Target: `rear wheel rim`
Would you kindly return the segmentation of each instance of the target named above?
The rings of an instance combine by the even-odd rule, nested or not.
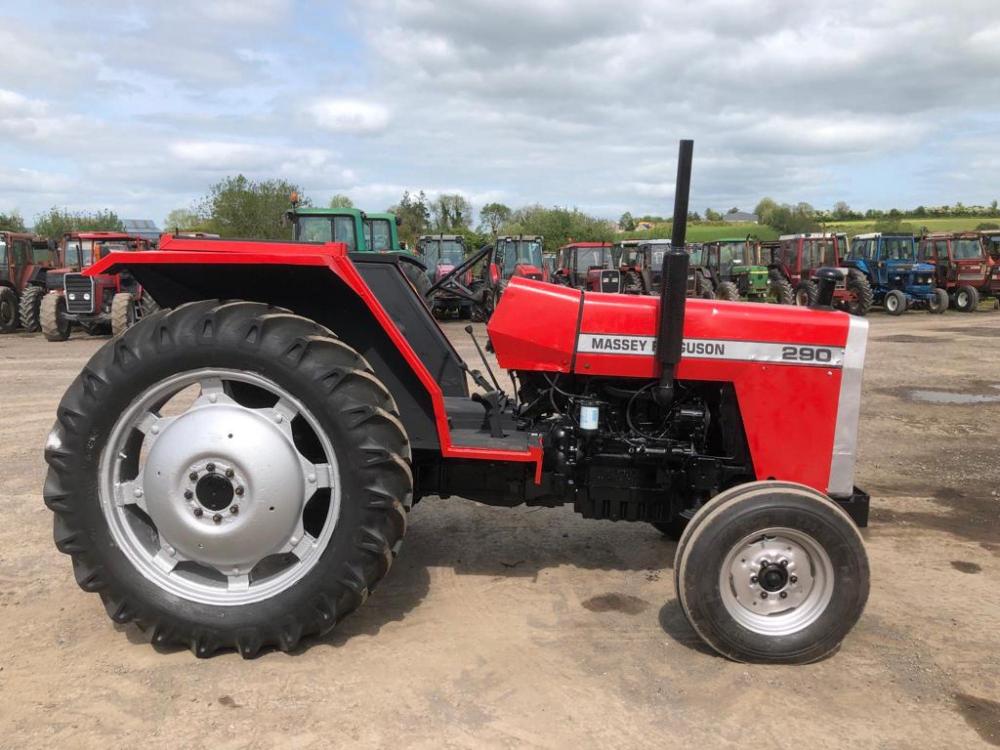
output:
[[[719,582],[720,597],[726,610],[739,625],[757,634],[768,636],[787,636],[807,628],[821,617],[832,599],[835,580],[833,564],[824,548],[813,537],[798,530],[785,527],[774,527],[748,534],[730,549],[721,568]]]
[[[886,301],[886,307],[888,311],[893,312],[897,310],[899,305],[897,300],[895,296],[889,296]]]
[[[292,587],[315,567],[330,541],[339,517],[341,496],[336,456],[331,442],[313,415],[284,388],[256,373],[216,369],[201,369],[174,375],[144,390],[117,419],[101,456],[99,489],[101,508],[116,543],[135,568],[157,587],[187,600],[218,606],[244,605],[268,599]],[[234,382],[252,386],[253,392],[274,397],[273,406],[248,407],[231,397]],[[196,386],[200,394],[178,414],[160,414],[164,406],[177,394]],[[303,428],[312,433],[312,461],[301,452],[296,442]]]

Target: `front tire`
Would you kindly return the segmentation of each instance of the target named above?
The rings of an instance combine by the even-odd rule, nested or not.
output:
[[[795,305],[805,307],[811,307],[816,305],[818,300],[818,288],[816,284],[810,281],[803,281],[795,288]]]
[[[4,286],[0,286],[0,333],[9,333],[17,330],[18,320],[18,308],[19,304],[16,292],[12,288]]]
[[[739,288],[732,282],[724,281],[719,283],[716,289],[716,298],[725,301],[739,301],[740,297]]]
[[[184,644],[201,658],[228,647],[249,658],[265,647],[293,650],[303,636],[326,632],[367,598],[387,571],[400,546],[412,497],[409,445],[392,398],[362,356],[314,322],[259,303],[205,301],[154,314],[100,348],[64,395],[45,450],[49,469],[42,494],[53,513],[57,549],[71,556],[77,581],[84,590],[98,593],[112,619],[151,631],[153,645]]]
[[[139,319],[138,303],[133,294],[126,292],[120,292],[113,295],[111,307],[111,324],[113,336],[119,336]]]
[[[884,302],[884,307],[887,314],[894,316],[902,315],[907,309],[907,302],[905,294],[899,290],[890,290],[886,295]]]
[[[794,291],[788,280],[781,276],[772,276],[769,280],[769,293],[772,301],[777,304],[787,305],[791,305],[795,303]]]
[[[835,651],[862,614],[869,592],[869,566],[861,537],[851,518],[830,499],[809,487],[785,482],[751,482],[720,493],[697,512],[679,542],[674,568],[678,597],[687,620],[706,643],[722,655],[740,662],[801,664],[816,661]]]
[[[849,296],[847,304],[847,309],[850,314],[863,317],[867,315],[873,303],[874,295],[867,277],[857,270],[852,268],[848,272],[846,285]]]
[[[21,298],[19,304],[19,316],[21,327],[28,332],[36,332],[41,329],[40,316],[41,303],[46,291],[42,287],[36,286],[29,286],[22,291]]]
[[[65,297],[53,291],[43,296],[40,307],[40,327],[46,339],[51,342],[65,341],[69,338],[73,322],[67,317]]]
[[[945,313],[949,305],[949,298],[946,290],[939,288],[935,288],[931,298],[928,302],[928,311],[932,314],[941,314]]]

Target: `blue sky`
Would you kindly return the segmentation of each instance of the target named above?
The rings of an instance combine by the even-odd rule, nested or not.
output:
[[[397,201],[403,191],[462,192],[478,206],[487,201],[575,206],[598,215],[669,213],[677,138],[696,139],[692,207],[751,208],[762,195],[828,207],[843,199],[856,208],[948,203],[985,204],[1000,196],[1000,3],[988,0],[787,3],[779,0],[704,0],[700,2],[547,0],[375,0],[334,3],[281,0],[75,2],[7,0],[0,8],[0,211],[19,210],[28,220],[54,204],[75,210],[110,208],[127,217],[163,219],[169,210],[191,206],[214,182],[230,174],[291,179],[318,203],[341,191],[372,211]]]

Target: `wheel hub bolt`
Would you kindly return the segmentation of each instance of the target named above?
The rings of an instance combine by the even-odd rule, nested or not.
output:
[[[198,474],[195,472],[191,472],[189,475],[189,480],[193,482],[198,480]]]
[[[190,490],[185,490],[184,493],[184,498],[190,501],[193,497],[193,492]]]
[[[797,576],[792,575],[789,579],[790,583],[794,584],[798,582]]]
[[[203,514],[203,509],[199,507],[196,507],[193,512],[196,518],[197,517],[201,517]]]
[[[225,471],[225,476],[228,478],[232,478],[234,475],[234,470],[231,468],[227,468]]]
[[[760,597],[762,599],[767,599],[769,595],[768,594],[766,591],[762,591],[764,592],[761,592]]]
[[[234,491],[237,496],[241,496],[243,495],[245,491],[243,487],[241,486],[237,486]]]
[[[781,593],[780,591],[779,597],[783,599],[787,598],[787,594],[788,595],[786,591],[782,591]]]
[[[213,515],[213,519],[212,520],[217,524],[221,522],[222,518],[221,514],[217,513]]]
[[[788,566],[788,560],[786,559],[782,559],[779,564],[783,568]]]
[[[758,576],[754,575],[750,577],[750,583],[755,585],[758,581]]]
[[[214,472],[216,467],[215,468],[215,464],[210,462],[206,466],[206,470],[209,472]]]
[[[233,504],[230,508],[230,512],[234,515],[239,513],[239,506]]]

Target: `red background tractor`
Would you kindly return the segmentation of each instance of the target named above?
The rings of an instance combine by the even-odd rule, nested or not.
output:
[[[30,234],[5,231],[0,233],[0,333],[13,332],[19,324],[28,332],[38,330],[38,306],[44,291],[46,270],[59,265],[58,253],[54,244],[47,240]]]
[[[975,312],[982,296],[1000,298],[1000,276],[995,271],[995,266],[986,251],[985,245],[980,234],[976,232],[958,233],[933,233],[920,238],[917,259],[935,266],[935,286],[947,292],[951,306],[961,312]]]
[[[873,303],[874,296],[870,285],[865,275],[856,269],[844,267],[840,259],[847,249],[839,246],[842,241],[838,235],[829,233],[807,233],[780,236],[777,248],[772,249],[770,273],[778,278],[783,278],[792,286],[796,305],[814,306],[818,294],[817,273],[822,268],[838,269],[841,277],[834,292],[834,304],[852,314],[862,316],[867,314]]]
[[[617,293],[621,291],[621,273],[613,264],[611,243],[581,242],[568,244],[559,248],[554,265],[555,270],[550,280],[558,284],[590,291]]]

